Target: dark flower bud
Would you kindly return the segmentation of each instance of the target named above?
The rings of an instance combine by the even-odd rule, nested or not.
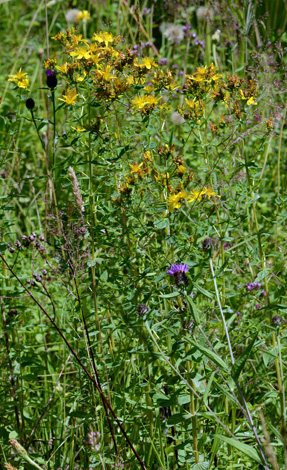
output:
[[[45,241],[44,236],[42,235],[40,235],[39,238],[40,241]]]
[[[34,280],[32,280],[28,279],[27,282],[29,284],[32,286],[35,286],[36,284]]]
[[[33,273],[33,275],[34,279],[38,282],[42,282],[42,278],[41,275],[37,274],[38,273]]]
[[[35,103],[33,99],[32,98],[28,98],[26,101],[26,105],[27,109],[32,110],[34,109],[35,105]]]
[[[15,240],[17,241],[13,244],[15,245],[17,249],[21,250],[22,246],[20,242],[21,241]]]
[[[148,306],[145,304],[141,304],[137,307],[137,311],[139,316],[143,316],[147,314],[149,310]]]
[[[214,248],[215,244],[215,240],[212,238],[207,238],[203,241],[202,246],[202,250],[207,251],[209,251],[213,245]]]
[[[33,232],[28,238],[30,242],[36,241],[35,240],[36,238],[36,234]]]
[[[14,253],[15,252],[15,248],[10,245],[12,244],[7,244],[7,247],[10,253]]]
[[[272,318],[271,322],[273,326],[278,326],[282,324],[283,322],[282,318],[277,315],[276,315]]]
[[[50,89],[54,89],[57,85],[57,79],[56,75],[50,75],[46,77],[48,78],[47,79],[46,81],[47,85]]]
[[[42,269],[41,271],[44,277],[45,276],[47,275],[47,270],[46,269]]]
[[[13,309],[8,312],[7,311],[7,315],[10,317],[14,317],[13,316],[17,315],[18,312],[17,309]]]
[[[176,285],[179,287],[184,284],[184,285],[188,285],[188,280],[184,272],[176,272],[174,275],[174,280]]]

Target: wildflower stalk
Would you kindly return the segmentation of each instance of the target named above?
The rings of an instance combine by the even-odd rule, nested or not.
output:
[[[281,408],[282,429],[281,433],[283,438],[284,446],[284,458],[285,470],[287,470],[287,445],[286,424],[286,417],[285,413],[286,409],[286,399],[285,394],[284,377],[283,373],[282,352],[281,343],[280,339],[279,328],[279,327],[276,328],[278,348],[279,360],[279,361],[281,380],[282,387],[281,396],[282,407]]]
[[[27,451],[20,445],[16,439],[10,439],[9,442],[16,451],[19,456],[23,458],[27,462],[38,470],[43,470],[29,455]]]
[[[235,384],[242,400],[248,416],[248,419],[256,440],[258,444],[260,453],[262,458],[265,463],[265,469],[269,469],[262,447],[261,443],[250,412],[243,393],[241,388],[237,379],[234,379]],[[210,255],[209,259],[211,271],[214,283],[215,290],[218,304],[222,319],[224,327],[230,353],[232,365],[236,364],[235,363],[230,339],[227,326],[222,308],[219,294],[215,275],[213,267],[213,263]]]
[[[30,297],[34,301],[49,320],[54,327],[57,331],[73,355],[80,366],[101,396],[115,420],[126,440],[131,449],[138,461],[140,466],[143,470],[147,470],[142,460],[138,454],[131,441],[125,431],[121,423],[112,407],[110,403],[99,386],[97,382],[92,376],[75,351],[60,329],[55,322],[44,308],[27,288],[22,282],[13,270],[12,270],[2,254],[0,252],[0,256],[5,265],[13,276],[14,276]],[[42,470],[40,466],[39,469]]]
[[[266,264],[265,255],[262,248],[261,237],[258,222],[256,208],[256,202],[253,202],[252,205],[253,214],[256,230],[258,242],[259,252],[260,257],[262,265],[262,269],[265,270],[266,268]],[[285,407],[283,401],[282,387],[282,383],[278,358],[275,358],[275,365],[277,377],[278,389],[280,398],[281,412],[281,417],[285,416]],[[252,189],[248,166],[247,159],[244,152],[244,147],[243,149],[244,156],[245,162],[246,172],[249,188],[251,195],[251,199],[255,198]],[[264,278],[264,285],[266,293],[266,302],[268,307],[270,307],[270,300],[269,289],[267,277],[266,275]],[[272,334],[272,344],[273,348],[277,348],[276,335],[274,331]],[[272,314],[270,310],[270,321]],[[283,430],[284,428],[284,422],[282,422]]]
[[[190,406],[190,412],[192,415],[192,431],[193,441],[194,451],[195,463],[199,462],[198,444],[197,435],[197,418],[195,408],[195,398],[193,390],[195,387],[194,383],[191,379],[191,383],[190,398],[191,399]],[[189,360],[187,360],[187,372],[189,376],[191,372],[191,365]],[[186,343],[185,350],[186,354],[187,354],[190,348],[190,344]]]

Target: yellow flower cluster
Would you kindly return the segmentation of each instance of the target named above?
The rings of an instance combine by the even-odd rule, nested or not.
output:
[[[220,198],[220,196],[214,192],[212,188],[204,187],[204,188],[200,190],[194,189],[196,190],[192,190],[188,195],[188,192],[184,190],[179,191],[177,194],[171,194],[168,199],[168,208],[169,212],[173,212],[175,208],[176,209],[179,209],[183,200],[187,199],[187,203],[191,203],[195,201],[201,201],[204,197],[208,197],[209,200],[211,197],[215,197]]]
[[[8,81],[16,83],[19,88],[21,88],[26,89],[29,85],[29,79],[25,76],[27,76],[27,73],[22,72],[21,67],[17,73],[18,74],[13,75],[9,75],[9,77]]]
[[[128,46],[124,51],[118,47],[122,40],[120,36],[114,36],[110,33],[105,31],[94,33],[91,42],[85,39],[72,28],[65,33],[60,32],[53,38],[63,45],[68,58],[63,64],[57,64],[55,60],[49,59],[44,63],[46,68],[58,70],[67,84],[68,89],[61,100],[71,105],[70,99],[71,91],[76,90],[71,99],[78,94],[78,84],[88,82],[91,87],[90,91],[97,100],[105,102],[119,99],[128,91],[137,90],[137,96],[128,98],[134,112],[138,111],[145,115],[150,114],[155,108],[169,110],[168,106],[159,104],[161,97],[156,95],[163,87],[172,91],[175,87],[174,78],[170,71],[159,70],[155,59],[151,57],[138,58]],[[142,85],[145,93],[140,92],[138,85]]]

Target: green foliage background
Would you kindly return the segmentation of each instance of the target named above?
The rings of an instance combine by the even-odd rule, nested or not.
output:
[[[1,313],[0,354],[1,368],[0,439],[0,465],[21,468],[81,469],[96,468],[199,469],[287,468],[285,387],[286,347],[286,152],[284,147],[286,106],[285,90],[286,2],[232,1],[205,3],[214,13],[213,19],[200,21],[196,13],[203,2],[162,2],[129,4],[125,2],[5,1],[0,4],[1,42],[0,196],[1,265],[0,277]],[[144,53],[157,60],[166,57],[177,81],[183,83],[182,71],[192,75],[197,67],[214,62],[222,75],[237,74],[247,88],[250,79],[257,83],[257,106],[245,106],[242,117],[220,125],[223,112],[229,114],[223,101],[216,105],[205,96],[208,113],[200,123],[190,121],[178,126],[172,117],[182,103],[180,94],[169,93],[169,110],[156,109],[148,115],[133,112],[130,101],[144,90],[139,86],[112,104],[98,100],[68,108],[57,101],[66,88],[63,80],[55,90],[57,126],[53,135],[52,93],[47,89],[43,61],[56,54],[60,65],[64,49],[50,38],[68,27],[64,14],[71,8],[90,11],[91,19],[78,25],[78,32],[90,39],[96,31],[106,31],[124,38],[123,49],[145,40],[156,45]],[[202,199],[168,212],[169,183],[177,192],[183,180],[173,159],[178,156],[191,175],[188,191],[211,187],[221,198]],[[135,177],[127,193],[119,189],[131,172],[131,165],[142,162],[147,150],[154,156],[150,174]],[[163,34],[165,24],[190,25],[192,36],[175,45]],[[177,285],[167,271],[173,262],[189,264],[188,286]],[[20,68],[29,75],[31,92],[20,90],[6,80]],[[78,213],[68,168],[75,168],[86,212]],[[102,398],[80,363],[102,387],[102,391],[117,416],[118,424],[109,412],[111,431]],[[45,151],[48,135],[56,164],[50,163],[51,179],[47,173]],[[34,98],[37,132],[25,103],[29,95]],[[80,134],[71,128],[91,122],[91,118],[96,127]],[[26,247],[22,237],[35,233],[43,252],[33,239]],[[85,100],[94,91],[90,82],[81,87]],[[12,443],[8,440],[15,439],[27,450],[31,460]],[[65,342],[43,311],[47,312],[69,343]],[[26,283],[45,269],[41,282]],[[210,251],[201,249],[206,238],[212,238]],[[125,430],[139,458],[134,454],[119,425]],[[247,290],[249,283],[260,282],[260,289]],[[17,239],[23,248],[10,253]],[[142,303],[149,308],[142,316],[138,313]],[[99,433],[91,446],[90,431]],[[230,359],[229,337],[235,364]],[[204,48],[196,44],[196,40],[204,41]],[[213,35],[220,29],[219,41]]]

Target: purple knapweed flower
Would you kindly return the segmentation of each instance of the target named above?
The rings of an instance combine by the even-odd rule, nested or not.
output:
[[[186,276],[186,274],[189,270],[189,266],[188,265],[181,262],[180,264],[172,264],[171,268],[167,271],[168,274],[174,277],[175,282],[177,286],[181,286],[183,284],[187,285],[188,284],[188,280]]]
[[[45,71],[46,76],[49,77],[56,76],[56,72],[54,70],[48,69]]]
[[[253,291],[251,290],[255,289],[259,290],[261,287],[261,283],[257,282],[250,282],[252,283],[248,283],[244,286],[246,287],[248,291]]]
[[[159,62],[158,61],[158,65],[168,65],[168,60],[165,58],[161,58]]]

